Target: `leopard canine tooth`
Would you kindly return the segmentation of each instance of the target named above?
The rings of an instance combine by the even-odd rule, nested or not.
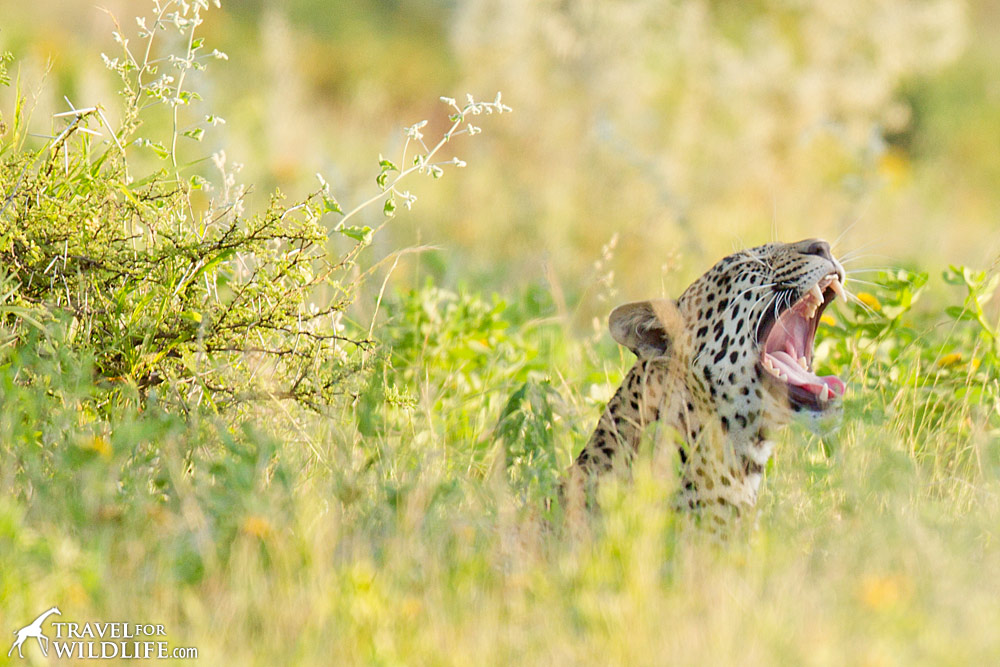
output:
[[[818,283],[810,289],[809,294],[815,303],[823,303],[823,297]]]
[[[802,356],[797,359],[798,363],[804,370],[808,370],[808,364],[807,360],[805,356]]]
[[[831,282],[829,286],[834,291],[835,295],[845,300],[846,302],[846,297],[844,289],[842,284],[838,278],[834,278]]]

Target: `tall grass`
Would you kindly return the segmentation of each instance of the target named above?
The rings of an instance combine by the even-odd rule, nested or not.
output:
[[[364,397],[332,418],[309,417],[275,435],[205,420],[196,425],[153,409],[121,416],[96,434],[84,416],[90,376],[56,360],[17,359],[5,372],[3,424],[5,487],[15,491],[3,501],[4,621],[12,626],[56,600],[77,619],[146,618],[166,624],[173,644],[198,646],[205,660],[261,664],[398,663],[793,663],[958,664],[991,662],[1000,652],[996,634],[998,483],[995,413],[954,389],[940,419],[914,423],[942,382],[919,387],[863,365],[853,380],[847,419],[837,437],[823,442],[796,427],[785,433],[766,478],[755,531],[720,548],[669,509],[675,480],[657,456],[640,458],[632,481],[602,488],[601,512],[579,527],[542,519],[536,489],[581,445],[599,406],[571,397],[622,372],[619,356],[576,339],[557,324],[522,318],[517,308],[531,309],[529,297],[508,306],[457,295],[444,298],[433,287],[390,303],[384,342],[392,351]],[[408,317],[419,306],[447,342],[442,346]],[[26,388],[12,379],[20,364],[29,364],[42,380]],[[525,429],[505,435],[497,418],[517,411]],[[484,365],[480,345],[497,350]],[[839,322],[867,315],[841,312]]]
[[[299,213],[315,249],[323,246],[327,230],[364,245],[378,230],[354,224],[323,184],[301,209],[278,202],[258,217],[240,215],[225,197],[226,225],[203,237],[195,174],[187,172],[172,121],[163,141],[137,144],[94,113],[69,116],[76,129],[32,146],[17,111],[4,110],[11,128],[0,134],[1,228],[0,314],[0,626],[15,630],[55,603],[71,622],[123,620],[164,624],[172,646],[195,646],[207,664],[990,664],[1000,658],[999,419],[1000,375],[995,308],[996,270],[884,271],[858,291],[861,304],[839,306],[819,330],[818,360],[827,370],[851,380],[842,427],[822,440],[795,425],[784,432],[766,475],[754,527],[719,546],[669,507],[677,483],[670,451],[644,452],[629,482],[612,481],[600,488],[600,512],[572,525],[547,509],[559,480],[631,359],[605,336],[583,336],[559,288],[522,287],[501,296],[427,283],[413,291],[379,290],[373,320],[329,320],[330,334],[367,341],[342,367],[357,371],[311,402],[275,392],[276,367],[232,375],[261,352],[232,339],[234,362],[211,362],[212,324],[229,302],[212,280],[241,274],[215,244],[219,238],[247,238],[261,219],[281,230]],[[271,343],[300,352],[299,316],[315,298],[331,302],[359,273],[319,253],[300,263],[293,238],[274,238],[247,266],[287,266],[297,279],[256,284],[258,303],[269,298],[288,307]],[[434,149],[417,123],[405,135],[425,161],[380,159],[372,204],[400,214],[413,197],[396,178],[411,168],[435,175]],[[125,158],[134,149],[163,149],[163,172],[143,186]],[[134,206],[146,216],[130,220],[148,234],[132,247],[100,213]],[[238,406],[207,386],[212,373],[241,382]],[[471,108],[448,101],[455,133],[467,128]],[[149,231],[179,229],[190,242],[160,245]],[[336,284],[314,284],[315,267],[343,269]],[[131,274],[121,284],[101,270],[115,261]],[[162,99],[181,99],[177,82],[159,90]],[[195,25],[179,22],[192,56]],[[601,258],[598,291],[613,282]],[[113,133],[102,144],[80,129]]]

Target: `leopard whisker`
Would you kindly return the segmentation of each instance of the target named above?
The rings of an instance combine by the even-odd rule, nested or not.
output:
[[[871,315],[873,316],[877,315],[877,312],[850,291],[845,288],[844,291],[849,300],[853,300],[855,303],[859,305]]]
[[[863,217],[870,205],[872,200],[870,199],[862,204],[861,209],[857,214],[854,219],[838,236],[830,245],[833,250],[841,241],[857,224]]]
[[[723,315],[728,315],[731,310],[736,306],[739,305],[739,299],[745,294],[751,292],[774,287],[778,283],[768,283],[762,285],[751,287],[744,290],[732,298],[732,303],[726,310]],[[752,311],[753,307],[759,302],[759,298],[750,308]]]
[[[888,266],[880,266],[876,267],[871,267],[851,269],[845,272],[849,275],[856,273],[874,272],[883,271],[898,271],[902,270],[902,267]]]
[[[884,287],[881,284],[856,278],[851,278],[851,281],[854,282],[872,286],[875,287]]]
[[[741,256],[747,258],[748,262],[758,264],[766,269],[770,267],[762,260],[754,255],[748,250],[746,250],[740,253]],[[743,263],[738,263],[733,266],[738,266]]]
[[[873,258],[888,259],[892,259],[892,256],[883,254],[870,253],[861,255],[847,256],[839,260],[842,263],[849,263],[859,261],[863,259]]]
[[[779,315],[779,305],[783,299],[787,304],[784,308],[780,308],[781,312],[784,312],[786,308],[791,307],[791,291],[787,290],[779,295],[779,299],[776,301],[774,314],[775,318],[775,323],[781,324],[783,330],[787,333],[788,331],[786,324],[782,320]]]
[[[853,250],[846,253],[838,260],[842,263],[847,259],[858,256],[862,252],[868,249],[872,246],[878,243],[882,243],[882,239],[876,239],[856,248]]]
[[[770,306],[770,301],[764,306],[763,312],[759,318],[755,331],[755,335],[754,340],[759,340],[759,329],[764,320],[764,316],[763,313],[766,313]],[[771,298],[775,300],[778,298],[778,295],[775,295]]]

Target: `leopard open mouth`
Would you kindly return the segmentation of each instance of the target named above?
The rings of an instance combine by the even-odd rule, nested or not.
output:
[[[845,384],[836,376],[817,376],[812,369],[814,337],[823,311],[839,295],[844,296],[840,275],[834,271],[819,281],[797,301],[775,316],[774,312],[765,313],[760,328],[761,353],[758,364],[761,376],[772,391],[783,392],[794,409],[804,409],[818,412],[826,410],[835,401],[841,398],[845,391]]]

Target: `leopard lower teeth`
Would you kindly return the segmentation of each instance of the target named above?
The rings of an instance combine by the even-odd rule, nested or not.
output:
[[[808,370],[808,363],[805,357],[803,356],[798,358],[798,363],[804,370]]]

